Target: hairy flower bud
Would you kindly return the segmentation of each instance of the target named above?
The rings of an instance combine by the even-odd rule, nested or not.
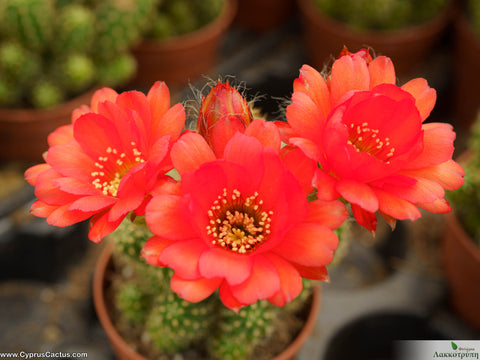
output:
[[[245,129],[253,120],[253,115],[247,102],[240,92],[230,85],[227,80],[225,83],[218,81],[216,85],[212,88],[207,96],[202,96],[197,125],[197,131],[205,138],[216,154],[221,156],[226,143],[238,131],[244,133]]]

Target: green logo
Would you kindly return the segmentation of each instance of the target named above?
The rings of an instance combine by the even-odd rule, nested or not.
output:
[[[452,340],[451,345],[453,350],[457,350],[458,347]]]

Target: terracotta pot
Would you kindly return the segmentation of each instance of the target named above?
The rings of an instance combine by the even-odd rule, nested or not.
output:
[[[133,350],[116,330],[109,316],[105,299],[105,289],[107,285],[105,277],[105,273],[111,265],[111,261],[112,247],[106,247],[102,252],[98,260],[93,279],[93,299],[95,308],[100,322],[104,329],[116,355],[118,360],[147,360],[146,358]],[[273,358],[272,360],[290,360],[297,354],[314,329],[320,309],[320,303],[321,289],[317,285],[314,290],[311,308],[303,328],[297,336],[283,352]]]
[[[83,104],[90,104],[91,98],[96,88],[89,91],[71,100],[48,109],[16,109],[0,108],[0,161],[12,161],[35,162],[42,161],[42,155],[48,148],[47,138],[50,133],[58,127],[64,125],[71,123],[71,114],[73,110]]]
[[[455,96],[455,110],[457,125],[464,130],[468,130],[475,120],[480,109],[480,38],[475,34],[464,13],[458,12],[455,21],[455,77],[455,85],[456,89]]]
[[[455,213],[452,212],[445,215],[445,230],[442,245],[442,253],[446,278],[448,282],[450,290],[450,298],[452,306],[465,321],[480,330],[480,313],[479,309],[480,303],[480,250],[471,237],[467,233],[461,224]]]
[[[226,0],[225,5],[217,18],[207,25],[191,33],[174,37],[166,40],[155,40],[145,39],[137,46],[131,50],[137,61],[137,72],[130,84],[134,87],[148,88],[157,80],[165,81],[170,88],[182,87],[204,74],[208,74],[218,61],[220,54],[220,47],[223,36],[233,20],[237,9],[237,0]]]
[[[433,19],[420,25],[410,26],[402,29],[387,31],[355,31],[343,23],[325,15],[312,0],[297,0],[303,24],[303,34],[307,55],[313,66],[320,70],[328,63],[332,55],[336,58],[345,44],[351,52],[357,51],[361,48],[370,47],[374,50],[376,55],[384,55],[390,57],[395,65],[397,76],[406,76],[422,63],[441,36],[446,27],[450,22],[452,15],[453,1],[437,16]]]
[[[239,3],[237,15],[235,19],[235,24],[239,26],[245,27],[258,32],[265,32],[273,29],[287,22],[293,18],[296,9],[295,4],[295,0],[241,0]]]

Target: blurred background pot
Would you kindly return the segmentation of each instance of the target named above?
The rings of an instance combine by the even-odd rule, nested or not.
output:
[[[98,260],[93,279],[93,299],[96,312],[100,322],[103,327],[117,357],[120,360],[148,360],[143,356],[136,352],[119,333],[112,322],[109,311],[112,307],[111,299],[107,297],[108,287],[111,285],[109,281],[110,274],[115,270],[112,265],[112,247],[106,247],[103,251]],[[300,350],[314,329],[319,315],[321,303],[320,301],[321,293],[321,289],[319,285],[315,285],[313,292],[313,296],[310,303],[310,307],[306,313],[306,319],[304,324],[297,336],[294,339],[281,353],[275,356],[272,360],[291,360]]]
[[[259,32],[266,32],[284,24],[292,19],[297,10],[296,7],[295,0],[240,0],[238,7],[238,13],[235,20],[236,25]]]
[[[464,12],[458,11],[455,21],[455,60],[454,64],[455,72],[455,118],[456,124],[461,130],[468,131],[475,119],[480,108],[480,38],[467,18]],[[480,19],[480,8],[478,16]]]
[[[215,20],[195,31],[185,34],[174,36],[163,40],[144,38],[141,43],[132,50],[137,62],[137,72],[131,83],[133,87],[148,88],[155,80],[165,81],[170,88],[181,87],[193,81],[203,74],[208,75],[217,63],[220,55],[220,48],[223,37],[234,18],[237,8],[237,0],[225,0],[222,10]]]
[[[405,76],[417,69],[429,55],[432,49],[440,39],[451,20],[453,3],[449,2],[431,19],[422,23],[391,29],[376,30],[365,28],[359,29],[337,20],[321,11],[315,0],[297,0],[301,16],[303,28],[303,35],[307,56],[313,66],[320,70],[329,62],[331,56],[339,54],[345,44],[352,53],[364,47],[372,47],[377,55],[385,55],[391,58],[395,66],[397,76]],[[356,13],[356,17],[361,16]]]
[[[90,104],[91,97],[96,89],[93,89],[69,101],[54,106],[47,109],[18,109],[0,108],[0,161],[6,161],[37,162],[42,161],[42,155],[48,148],[47,138],[50,133],[60,126],[71,123],[71,115],[73,110],[83,104]]]
[[[468,323],[478,329],[480,329],[480,312],[478,308],[480,303],[480,250],[471,237],[467,233],[457,217],[455,213],[450,213],[445,216],[445,230],[442,250],[444,263],[445,273],[450,289],[450,298],[452,306],[461,317]]]

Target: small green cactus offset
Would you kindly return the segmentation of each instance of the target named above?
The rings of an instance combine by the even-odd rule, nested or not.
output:
[[[136,69],[135,59],[129,54],[129,49],[139,40],[159,0],[0,0],[0,71],[3,86],[10,85],[12,96],[2,96],[0,103],[2,107],[50,107],[75,96],[95,85],[115,87],[123,84],[130,79]]]
[[[224,306],[217,293],[198,303],[191,303],[182,299],[170,289],[170,280],[173,274],[172,269],[148,265],[141,257],[141,252],[145,243],[152,235],[146,225],[143,217],[137,217],[132,220],[127,218],[109,238],[115,244],[113,257],[117,275],[112,280],[112,286],[116,317],[116,325],[120,332],[135,348],[143,350],[148,358],[174,359],[192,356],[196,359],[209,360],[268,360],[284,348],[277,338],[282,337],[288,342],[300,328],[302,321],[296,315],[310,302],[314,281],[304,280],[304,291],[292,302],[283,307],[277,307],[265,300],[240,309],[237,313]],[[292,332],[287,334],[282,332],[293,323]]]

